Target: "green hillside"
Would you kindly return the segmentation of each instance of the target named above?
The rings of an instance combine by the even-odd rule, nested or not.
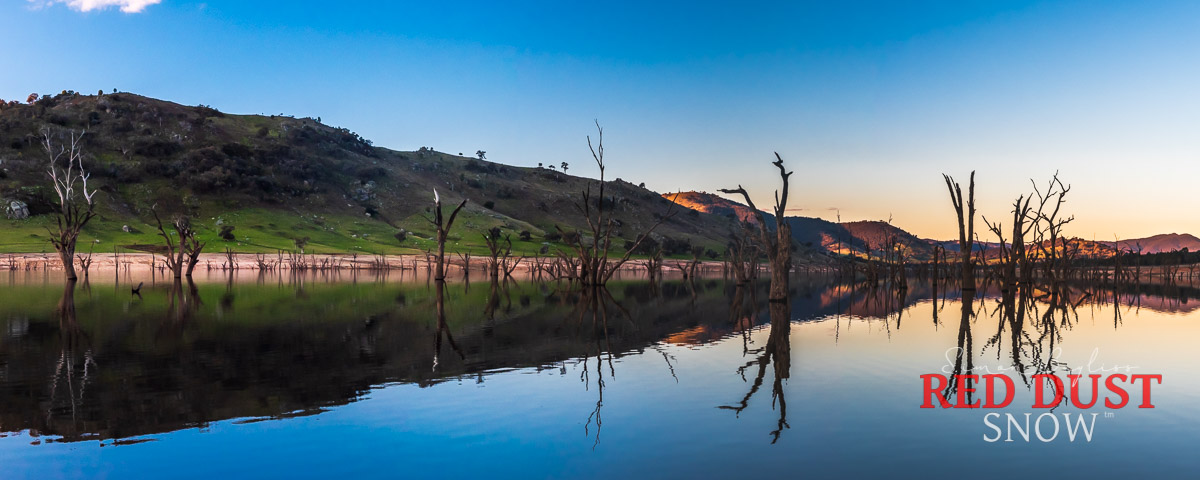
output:
[[[588,183],[596,181],[546,169],[510,166],[426,149],[406,153],[378,147],[351,131],[322,124],[319,119],[227,114],[205,106],[186,106],[128,93],[89,95],[66,92],[31,103],[0,105],[0,198],[7,206],[13,199],[27,204],[33,217],[22,220],[0,219],[0,252],[39,252],[52,250],[45,227],[53,223],[53,192],[46,177],[47,155],[41,145],[41,129],[85,131],[85,163],[94,187],[100,189],[98,215],[81,235],[79,251],[87,252],[89,242],[97,252],[159,244],[150,209],[154,204],[162,214],[188,213],[212,252],[231,248],[241,252],[296,250],[296,239],[307,239],[307,253],[413,253],[431,247],[432,230],[425,218],[432,204],[432,191],[436,187],[446,204],[470,200],[452,231],[450,250],[484,252],[482,233],[496,226],[512,236],[516,250],[531,254],[559,248],[554,225],[568,230],[587,226],[573,204]],[[607,183],[608,204],[617,211],[618,235],[630,241],[666,213],[671,204],[658,194],[619,179]],[[657,229],[658,239],[683,251],[682,245],[702,245],[719,253],[736,224],[727,217],[679,209],[678,214]],[[233,226],[234,241],[218,238],[221,226]],[[402,242],[395,236],[401,229],[409,233]],[[580,158],[589,158],[585,145],[580,146]],[[529,231],[529,241],[518,240],[522,231]]]

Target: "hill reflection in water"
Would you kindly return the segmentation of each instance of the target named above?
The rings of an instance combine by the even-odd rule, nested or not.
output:
[[[763,288],[738,287],[719,279],[648,281],[632,278],[616,281],[605,290],[582,290],[566,282],[454,281],[442,288],[422,278],[283,276],[210,277],[195,283],[147,283],[140,296],[129,293],[136,279],[68,285],[38,276],[10,275],[0,293],[0,430],[0,458],[21,444],[96,441],[103,445],[174,440],[173,431],[262,422],[286,426],[307,416],[318,419],[359,402],[369,411],[389,404],[389,415],[356,417],[359,422],[386,427],[408,411],[425,413],[454,405],[466,408],[458,420],[441,415],[445,428],[520,428],[501,418],[523,408],[541,409],[543,428],[572,430],[586,437],[585,448],[599,452],[615,438],[640,435],[698,442],[689,452],[722,450],[743,435],[767,444],[809,445],[831,424],[861,436],[884,423],[890,433],[878,437],[904,442],[902,432],[931,417],[915,409],[921,373],[1006,369],[1024,385],[1016,403],[1026,403],[1031,374],[1079,368],[1102,346],[1105,360],[1161,371],[1169,367],[1158,360],[1184,354],[1178,336],[1195,331],[1191,324],[1165,321],[1192,318],[1200,291],[1186,286],[1113,287],[1073,285],[1008,294],[986,288],[964,303],[958,290],[917,280],[901,291],[822,276],[797,277],[789,303],[768,303]],[[972,441],[980,434],[977,417],[948,412],[949,426]],[[1171,379],[1176,391],[1200,391],[1181,375]],[[1166,390],[1158,400],[1169,405],[1177,398]],[[567,413],[560,409],[582,402],[590,406]],[[897,418],[877,415],[882,411],[907,412]],[[1183,415],[1200,417],[1191,406]],[[451,389],[463,397],[448,401]]]

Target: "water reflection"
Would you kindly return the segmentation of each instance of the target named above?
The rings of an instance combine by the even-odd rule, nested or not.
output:
[[[72,432],[86,432],[87,426],[83,424],[79,410],[87,401],[87,390],[96,366],[88,335],[78,324],[75,300],[76,280],[71,280],[66,282],[55,312],[58,322],[59,338],[58,355],[48,387],[49,393],[44,408],[45,422],[61,430]]]
[[[757,365],[757,373],[748,391],[739,402],[733,405],[723,405],[718,408],[734,411],[739,416],[749,405],[750,401],[762,386],[768,366],[773,365],[773,380],[771,397],[773,409],[777,408],[778,414],[777,428],[770,432],[772,445],[777,442],[783,430],[791,427],[787,422],[787,408],[784,383],[790,376],[791,362],[790,334],[791,328],[791,307],[788,302],[769,301],[770,323],[767,345],[754,350],[747,349],[743,353],[758,355],[755,359],[738,368],[738,373],[745,381],[745,370]],[[735,293],[733,305],[739,304],[741,295]]]
[[[608,289],[581,289],[573,283],[490,278],[487,286],[427,281],[428,277],[338,276],[327,273],[238,275],[228,271],[203,281],[147,282],[125,278],[112,287],[57,283],[36,277],[10,281],[0,293],[0,319],[6,326],[0,347],[0,432],[26,432],[45,441],[120,439],[158,434],[234,418],[285,418],[316,413],[358,400],[378,386],[399,383],[427,387],[457,380],[483,381],[487,376],[519,369],[567,375],[567,366],[575,366],[590,408],[577,416],[594,449],[599,444],[608,385],[622,369],[621,358],[652,355],[672,385],[681,381],[676,346],[734,345],[741,358],[722,358],[713,376],[736,372],[745,382],[735,390],[722,390],[708,401],[739,418],[769,411],[754,404],[770,378],[771,443],[781,442],[790,427],[787,405],[791,377],[796,322],[831,321],[833,344],[854,324],[866,323],[888,341],[901,329],[951,329],[954,343],[931,345],[931,357],[953,347],[949,373],[973,373],[985,354],[1010,365],[1028,389],[1033,373],[1063,372],[1069,366],[1057,353],[1087,307],[1114,309],[1111,328],[1122,328],[1123,318],[1144,309],[1182,314],[1194,310],[1200,290],[1182,285],[1063,285],[1002,291],[988,284],[964,298],[954,286],[908,280],[906,289],[891,288],[890,283],[816,276],[796,279],[788,302],[768,302],[762,285],[691,276],[686,280],[614,280]],[[913,325],[913,307],[928,304],[932,321]],[[957,392],[952,381],[946,391],[948,399]]]

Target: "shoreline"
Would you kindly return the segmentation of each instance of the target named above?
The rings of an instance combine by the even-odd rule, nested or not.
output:
[[[263,271],[400,270],[424,270],[432,267],[433,261],[424,254],[378,255],[331,254],[246,254],[202,253],[194,271],[233,271],[240,270]],[[97,253],[91,255],[90,272],[112,272],[119,268],[123,271],[137,271],[166,270],[163,256],[149,253]],[[0,254],[0,271],[63,271],[58,253],[14,253]],[[469,257],[448,253],[445,262],[448,270],[486,270],[490,257],[473,255]],[[526,273],[533,272],[540,268],[545,269],[561,261],[558,257],[539,256],[535,257],[510,257],[510,261],[521,261],[512,271]],[[698,271],[708,273],[722,270],[724,261],[699,261]],[[620,271],[645,270],[647,259],[631,259],[621,266]],[[675,262],[662,262],[663,271],[680,271],[679,264],[688,262],[683,260]],[[88,256],[76,254],[76,271],[82,275],[84,270],[79,261]]]

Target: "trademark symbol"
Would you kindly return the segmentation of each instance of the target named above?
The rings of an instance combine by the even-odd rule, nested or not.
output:
[[[1105,412],[1104,414],[1104,418],[1112,418],[1116,415],[1112,412]]]

